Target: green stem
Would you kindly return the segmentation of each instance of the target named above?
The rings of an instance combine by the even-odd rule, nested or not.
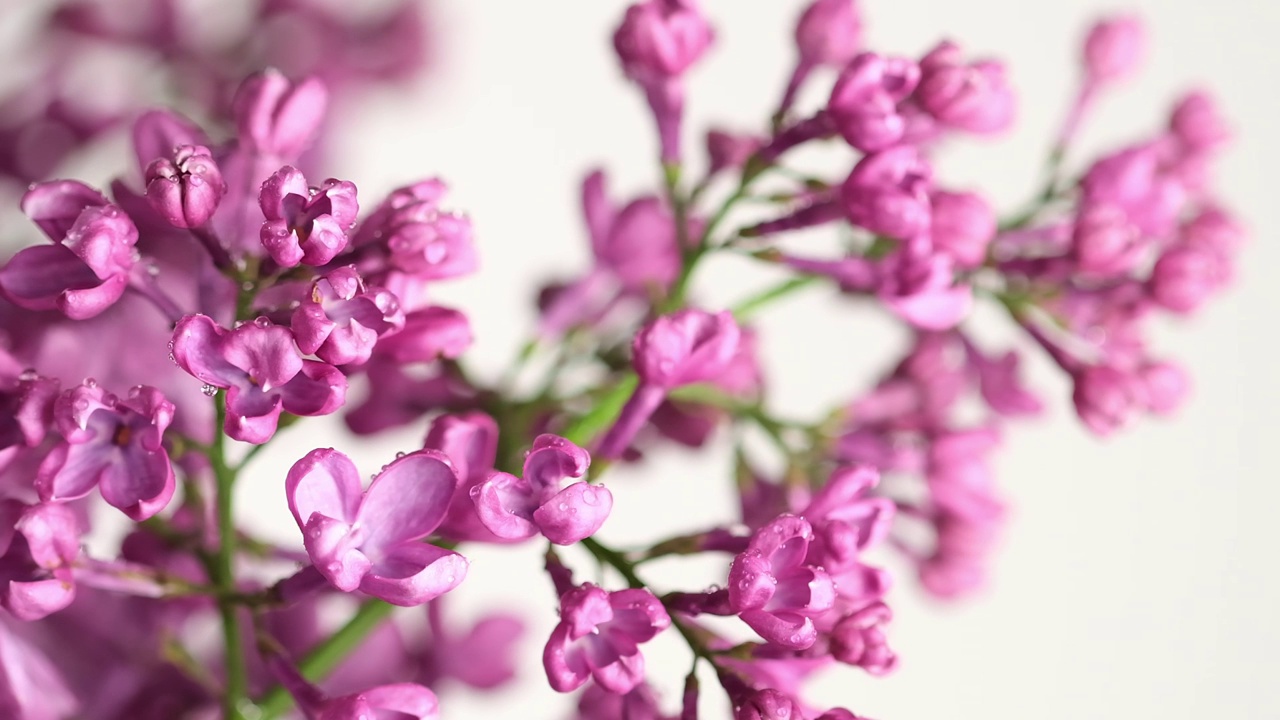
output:
[[[223,698],[223,713],[226,720],[244,720],[241,706],[247,696],[247,679],[239,614],[236,604],[231,598],[236,588],[234,569],[237,536],[234,523],[233,490],[236,477],[236,470],[227,464],[225,438],[222,429],[226,418],[225,391],[219,391],[215,397],[215,438],[209,449],[209,458],[215,477],[215,501],[218,531],[218,547],[210,565],[213,583],[221,595],[218,604],[223,626],[226,682]]]
[[[639,384],[638,376],[633,372],[628,372],[598,401],[593,409],[570,424],[561,432],[561,436],[580,446],[588,445],[598,434],[609,426],[620,414],[625,404]]]
[[[368,600],[362,604],[350,621],[309,653],[298,665],[299,672],[310,681],[320,680],[338,666],[344,658],[392,613],[394,606],[379,600]],[[270,720],[288,711],[295,704],[292,696],[281,687],[275,687],[258,704],[261,713],[260,720]]]
[[[760,310],[778,300],[803,289],[817,284],[819,278],[815,276],[802,276],[791,278],[746,299],[734,306],[732,311],[735,317],[740,323],[746,321]]]

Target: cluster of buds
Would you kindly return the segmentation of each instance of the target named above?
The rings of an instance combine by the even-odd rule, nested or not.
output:
[[[1175,104],[1164,131],[1088,163],[1074,180],[1063,179],[1075,134],[1105,90],[1132,73],[1142,53],[1142,24],[1127,16],[1099,22],[1084,42],[1082,82],[1048,161],[1046,188],[1007,218],[979,191],[946,184],[933,160],[946,143],[1007,130],[1017,105],[1006,66],[943,41],[918,59],[864,49],[862,16],[853,0],[814,0],[798,15],[796,67],[760,135],[708,132],[706,173],[695,183],[682,141],[686,77],[713,47],[712,24],[694,0],[643,0],[628,8],[613,38],[623,74],[639,86],[655,119],[663,186],[625,202],[613,202],[598,169],[581,186],[591,267],[545,288],[524,350],[499,381],[468,368],[472,331],[465,312],[433,303],[434,285],[476,272],[478,251],[469,217],[448,209],[444,182],[420,179],[369,203],[354,182],[318,175],[302,160],[320,136],[330,91],[321,78],[264,70],[241,83],[228,109],[234,134],[224,138],[171,111],[148,110],[132,126],[136,166],[104,192],[71,179],[35,183],[20,205],[46,239],[0,264],[0,576],[0,705],[15,720],[220,718],[437,719],[447,681],[488,692],[515,677],[522,618],[503,610],[467,625],[446,612],[448,595],[466,581],[472,547],[538,543],[560,618],[543,645],[542,668],[553,691],[577,694],[578,720],[698,719],[703,677],[713,675],[738,720],[858,720],[850,709],[816,706],[804,696],[807,678],[836,664],[883,676],[899,665],[889,637],[893,580],[883,556],[904,555],[924,591],[944,599],[965,596],[985,584],[1005,512],[990,458],[1007,421],[1040,413],[1047,404],[1019,378],[1022,349],[986,350],[968,321],[975,304],[991,302],[1074,383],[1074,409],[1090,431],[1112,433],[1141,413],[1170,413],[1186,393],[1186,374],[1148,350],[1148,317],[1189,314],[1226,286],[1244,233],[1213,192],[1208,169],[1230,135],[1208,95],[1193,92]],[[814,421],[777,416],[768,403],[756,314],[793,293],[824,284],[874,302],[909,329],[911,345],[866,392],[819,409]],[[724,449],[732,437],[737,501],[716,523],[621,549],[599,537],[613,513],[630,511],[601,480],[615,463],[638,464],[663,444]],[[261,540],[236,512],[235,485],[276,438],[306,417],[340,414],[354,436],[408,429],[420,437],[364,481],[356,460],[334,447],[313,448],[273,481],[299,532],[291,546]],[[786,279],[723,311],[698,304],[694,277],[709,259],[729,252],[784,271]],[[666,702],[667,672],[645,664],[645,645],[661,635],[679,636],[694,658],[678,702]],[[690,588],[654,583],[653,559],[692,555],[716,559],[719,570]],[[845,173],[825,179],[798,168],[793,149],[842,142],[857,155]],[[100,499],[133,522],[114,556],[86,549]],[[789,232],[836,227],[849,239],[835,257],[798,253],[782,241]],[[102,33],[91,3],[68,3],[55,18],[70,31]],[[576,579],[562,548],[577,547],[599,564],[593,583]],[[733,228],[739,203],[750,196],[771,206],[767,220]],[[802,89],[825,78],[832,88],[821,108],[801,108]],[[536,387],[526,382],[535,359],[548,369]],[[393,613],[414,613],[420,622],[391,623]],[[266,3],[269,14],[303,2]]]

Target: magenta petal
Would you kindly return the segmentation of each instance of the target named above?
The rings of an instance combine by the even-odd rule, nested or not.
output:
[[[613,225],[616,217],[616,211],[606,196],[606,181],[603,171],[595,170],[584,179],[582,187],[582,204],[591,243],[597,257],[603,254],[603,250],[608,240],[610,229]]]
[[[376,687],[360,694],[374,711],[382,710],[402,713],[413,720],[434,720],[439,717],[439,705],[436,695],[426,687],[411,683],[401,683]]]
[[[313,514],[318,513],[334,519],[349,523],[355,522],[362,497],[362,485],[357,468],[346,455],[331,448],[313,450],[293,465],[286,478],[285,490],[289,508],[300,528],[304,527]]]
[[[873,467],[865,465],[854,465],[842,467],[833,472],[827,482],[815,496],[804,513],[805,517],[811,519],[829,517],[844,517],[841,512],[859,501],[862,494],[876,486],[880,480],[879,472]]]
[[[468,569],[468,561],[458,553],[423,543],[408,543],[397,547],[373,566],[360,585],[361,591],[390,603],[402,606],[415,606],[429,601],[451,590],[463,581]]]
[[[64,577],[27,582],[10,581],[7,588],[0,589],[4,607],[18,619],[26,621],[39,620],[70,605],[75,596],[75,587],[71,580],[70,573],[66,572]]]
[[[239,441],[257,444],[265,443],[274,436],[282,408],[280,395],[266,395],[255,389],[251,391],[242,391],[237,387],[230,387],[226,399],[227,415],[223,428],[228,437]]]
[[[175,492],[175,477],[167,452],[163,449],[148,451],[139,446],[134,445],[120,449],[121,458],[105,467],[99,482],[99,488],[104,500],[136,521],[144,520],[164,508]]]
[[[56,242],[61,242],[85,208],[93,206],[103,206],[108,204],[107,198],[100,192],[78,181],[72,180],[57,180],[34,184],[21,198],[21,209],[48,237]]]
[[[207,315],[190,315],[179,321],[174,330],[172,348],[174,360],[186,371],[204,383],[225,388],[243,379],[244,371],[228,362],[223,356],[222,349],[223,338],[228,333]]]
[[[70,507],[60,504],[43,504],[27,509],[17,524],[17,528],[26,540],[31,557],[38,566],[49,569],[61,568],[73,562],[81,554],[80,536],[85,532],[77,512]]]
[[[772,574],[772,567],[767,558],[757,552],[747,551],[736,556],[731,566],[728,577],[728,585],[730,607],[736,611],[761,608],[767,604],[774,594],[776,581]]]
[[[42,501],[62,501],[83,497],[92,491],[98,482],[100,474],[107,459],[108,450],[97,444],[75,445],[61,443],[52,449],[40,464],[35,480],[35,487]]]
[[[355,590],[372,567],[372,561],[357,547],[360,539],[351,526],[341,521],[316,513],[311,516],[304,527],[304,545],[314,565],[335,587],[346,592]]]
[[[441,451],[451,460],[460,478],[468,479],[492,468],[497,454],[498,430],[496,422],[489,416],[480,412],[469,412],[442,416],[434,420],[424,441],[424,447]]]
[[[132,140],[140,171],[144,171],[156,159],[169,157],[178,146],[209,146],[210,142],[202,130],[188,119],[174,112],[166,110],[152,110],[144,113],[135,121],[132,130]]]
[[[523,465],[522,477],[536,489],[555,491],[563,480],[581,478],[586,472],[590,463],[590,454],[567,439],[551,434],[542,434],[535,439]]]
[[[553,630],[543,651],[543,663],[551,688],[559,692],[570,692],[582,686],[590,676],[590,669],[586,662],[585,654],[580,648],[570,645],[569,626],[565,623],[560,623]]]
[[[531,519],[539,504],[533,487],[525,480],[506,473],[494,471],[483,483],[472,489],[472,497],[479,517],[484,526],[500,538],[511,540],[523,539],[534,536],[539,531]]]
[[[630,655],[621,655],[611,662],[605,665],[593,668],[592,676],[599,685],[609,691],[618,694],[625,694],[630,692],[643,682],[645,678],[645,668],[644,657],[640,652]]]
[[[611,493],[607,488],[579,481],[565,488],[539,507],[533,514],[533,520],[544,536],[554,543],[560,545],[571,545],[595,533],[606,520],[612,508],[613,500]]]
[[[341,407],[345,401],[347,386],[346,376],[340,371],[327,363],[308,360],[303,360],[300,372],[278,389],[286,411],[296,415],[313,416],[329,414]]]
[[[358,512],[357,523],[367,530],[363,546],[371,549],[386,548],[422,538],[437,528],[444,517],[459,480],[447,457],[435,450],[422,450],[400,457],[384,468],[374,479]]]
[[[35,310],[48,310],[56,307],[60,295],[69,290],[80,290],[98,287],[103,282],[89,266],[69,248],[62,244],[30,246],[16,253],[0,271],[0,289],[9,300],[26,309]]]
[[[764,639],[790,649],[805,649],[811,647],[817,639],[817,631],[811,619],[795,613],[772,613],[760,610],[749,610],[741,613],[740,618]]]
[[[247,373],[251,382],[261,387],[263,392],[268,392],[282,386],[297,375],[302,369],[303,360],[299,355],[293,341],[292,333],[285,327],[272,324],[262,317],[252,322],[243,324],[221,337],[223,357],[231,364]]]

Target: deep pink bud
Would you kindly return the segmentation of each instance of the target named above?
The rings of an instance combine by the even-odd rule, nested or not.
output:
[[[1074,373],[1073,403],[1080,418],[1090,430],[1099,435],[1106,436],[1124,427],[1147,405],[1146,391],[1141,377],[1106,364],[1086,366]]]
[[[176,113],[166,110],[152,110],[144,113],[135,121],[132,130],[132,138],[139,170],[145,174],[154,161],[172,157],[179,146],[208,146],[210,142],[206,135],[195,123]]]
[[[261,209],[266,219],[260,230],[261,242],[273,259],[283,267],[292,267],[301,263],[318,266],[328,263],[347,247],[349,230],[354,227],[358,209],[355,186],[351,182],[328,179],[318,188],[309,187],[303,173],[290,166],[284,166],[264,182],[258,198]]]
[[[269,156],[283,163],[296,161],[312,143],[324,118],[328,97],[327,90],[317,78],[308,78],[293,84],[277,70],[269,69],[245,80],[235,95],[232,109],[241,143],[257,153]]]
[[[209,150],[202,146],[183,145],[175,148],[171,156],[158,158],[149,165],[145,174],[146,196],[153,209],[175,227],[196,228],[205,224],[213,214],[226,190],[221,173]]]
[[[1073,234],[1073,253],[1077,270],[1084,275],[1099,279],[1115,278],[1127,275],[1137,268],[1146,257],[1150,244],[1121,208],[1108,204],[1095,204],[1084,206],[1077,219]]]
[[[1202,246],[1183,243],[1167,249],[1157,260],[1148,283],[1149,292],[1152,298],[1162,306],[1172,311],[1184,314],[1194,312],[1213,295],[1220,290],[1230,276],[1229,261],[1219,251]]]
[[[376,347],[376,356],[400,363],[429,362],[441,358],[456,358],[472,345],[473,335],[468,318],[460,311],[438,306],[430,306],[412,312],[404,317],[403,327],[381,338]]]
[[[961,130],[976,133],[995,133],[1007,129],[1013,121],[1015,109],[1015,98],[1006,78],[1004,64],[993,60],[983,60],[966,63],[961,49],[953,43],[945,40],[920,61],[921,80],[915,96],[922,107],[942,124]]]
[[[886,57],[867,52],[856,56],[842,71],[833,89],[827,105],[828,112],[836,128],[850,145],[865,152],[875,152],[894,145],[902,139],[907,127],[907,120],[899,111],[898,105],[914,91],[920,79],[920,70],[916,63],[906,58]]]
[[[694,0],[646,0],[628,7],[622,23],[614,34],[614,45],[627,75],[641,83],[646,84],[680,76],[703,55],[712,42],[713,32]]]
[[[804,11],[798,21],[795,31],[795,40],[801,56],[801,63],[810,66],[839,66],[849,62],[860,49],[862,37],[862,20],[855,0],[814,0]]]
[[[897,239],[909,239],[918,237],[929,230],[931,219],[929,195],[932,181],[932,168],[914,147],[900,146],[865,156],[855,167],[841,188],[841,198],[849,221],[874,233]]]
[[[1138,17],[1131,15],[1120,15],[1101,20],[1090,28],[1083,47],[1083,61],[1088,82],[1097,83],[1115,81],[1133,73],[1142,62],[1146,41],[1143,23]]]
[[[976,268],[985,261],[988,246],[995,236],[997,229],[997,219],[994,211],[988,202],[977,193],[943,191],[938,189],[930,194],[932,241],[935,249],[948,254],[959,268]]]
[[[1214,99],[1206,92],[1197,90],[1189,93],[1179,100],[1172,111],[1169,124],[1171,132],[1185,145],[1192,150],[1213,149],[1231,138],[1231,131]]]

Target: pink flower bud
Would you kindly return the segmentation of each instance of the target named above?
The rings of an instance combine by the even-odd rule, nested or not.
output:
[[[1150,246],[1139,229],[1130,222],[1124,211],[1113,205],[1099,204],[1085,207],[1078,218],[1073,234],[1073,252],[1079,273],[1101,279],[1120,277],[1132,272],[1146,256]]]
[[[994,209],[977,193],[937,191],[930,194],[932,239],[935,249],[948,255],[954,260],[957,267],[966,268],[975,268],[981,265],[986,258],[988,246],[996,234],[997,222]]]
[[[948,41],[944,41],[922,59],[920,65],[922,76],[915,96],[922,107],[942,124],[961,130],[974,133],[994,133],[1003,131],[1011,125],[1015,110],[1015,98],[1005,76],[1004,64],[986,59],[965,64],[961,48]]]
[[[854,0],[814,0],[802,13],[795,30],[795,40],[801,56],[801,63],[810,66],[840,66],[850,61],[859,50],[862,38],[862,22],[858,8]]]
[[[1231,138],[1231,130],[1212,97],[1206,92],[1197,90],[1189,93],[1179,100],[1172,111],[1170,119],[1170,129],[1179,140],[1192,150],[1213,149]]]
[[[1121,15],[1101,20],[1090,28],[1083,47],[1083,60],[1087,77],[1090,83],[1100,83],[1118,80],[1134,72],[1142,61],[1146,42],[1144,27],[1138,16]]]
[[[1195,311],[1224,285],[1230,276],[1230,267],[1226,258],[1220,253],[1206,247],[1187,244],[1180,244],[1166,250],[1157,261],[1152,271],[1148,286],[1151,297],[1162,306],[1174,312],[1185,314]]]
[[[929,230],[931,218],[929,196],[932,180],[932,168],[913,146],[900,146],[865,156],[855,167],[841,188],[841,197],[849,221],[874,233],[897,239],[908,239],[918,237]]]
[[[186,228],[197,228],[205,224],[212,216],[226,190],[221,173],[209,150],[202,146],[183,145],[175,148],[171,156],[157,159],[148,166],[145,175],[147,201],[157,213],[175,227]]]
[[[614,45],[626,73],[638,82],[645,84],[680,76],[705,53],[713,39],[712,29],[693,0],[646,0],[628,7],[622,23],[614,34]]]
[[[837,129],[850,145],[865,152],[873,152],[887,148],[901,140],[908,122],[899,111],[898,104],[907,98],[916,87],[920,77],[919,67],[913,62],[904,58],[885,57],[872,53],[862,53],[853,59],[843,70],[832,91],[828,104],[828,111]]]

